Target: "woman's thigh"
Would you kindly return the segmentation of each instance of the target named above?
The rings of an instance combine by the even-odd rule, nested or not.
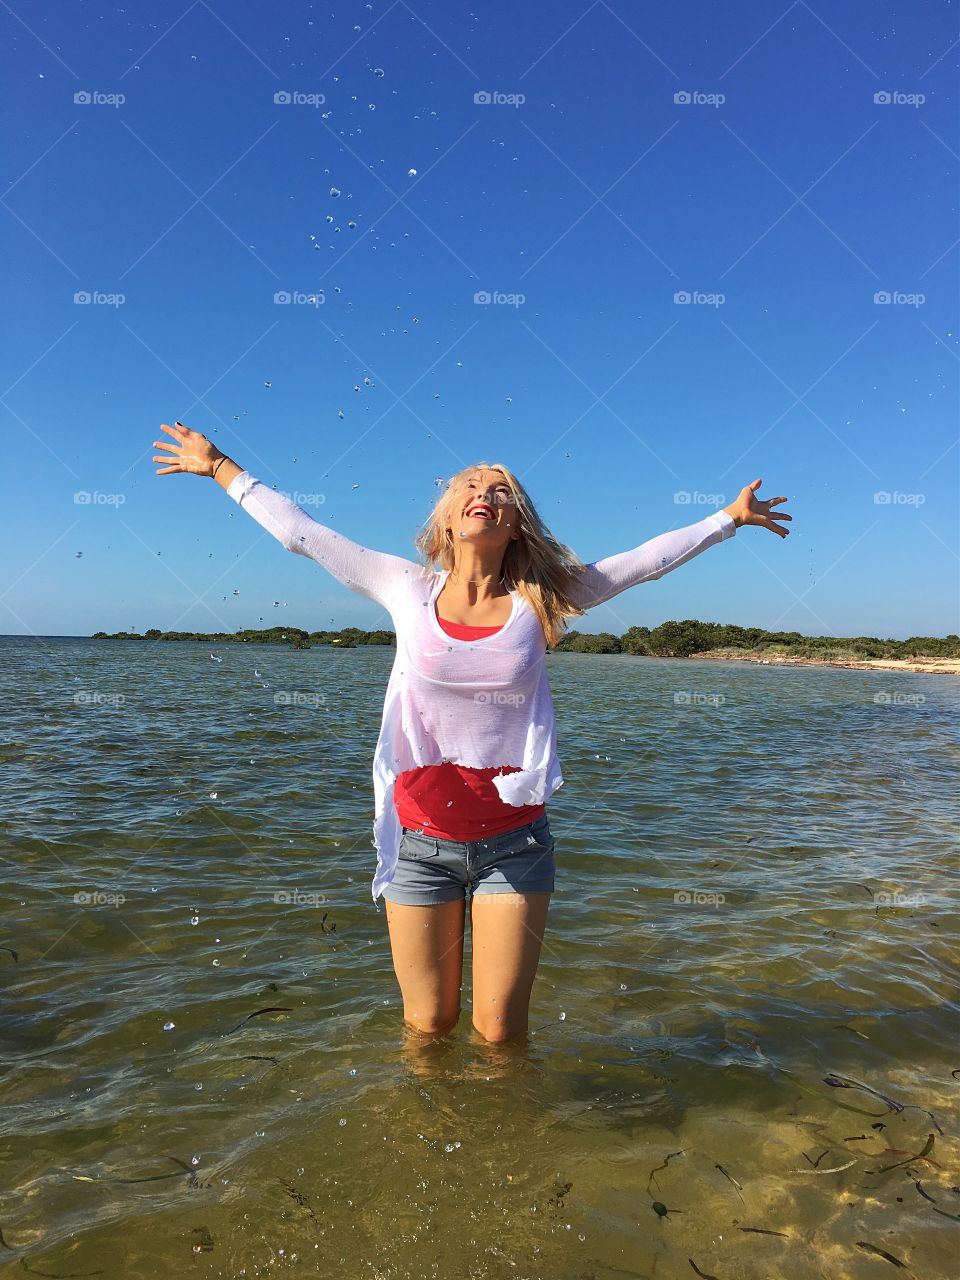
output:
[[[410,906],[385,900],[387,919],[394,966],[403,999],[405,1021],[425,1032],[438,1032],[448,1029],[457,1021],[460,1009],[465,912],[465,900],[460,900],[428,906]]]
[[[471,900],[471,927],[473,962],[473,1025],[487,1040],[505,1040],[526,1032],[530,997],[539,961],[551,895],[546,892],[528,893],[491,893],[474,895]]]

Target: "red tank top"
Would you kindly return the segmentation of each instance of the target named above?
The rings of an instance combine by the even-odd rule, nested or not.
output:
[[[464,842],[477,841],[530,823],[545,812],[545,804],[520,807],[509,805],[502,801],[492,780],[495,776],[519,771],[519,766],[503,766],[481,769],[469,768],[448,762],[444,764],[423,766],[403,772],[395,779],[394,796],[400,826],[438,837]],[[438,617],[438,623],[445,632],[455,638],[465,640],[481,639],[500,630],[501,626],[477,627],[449,622]]]

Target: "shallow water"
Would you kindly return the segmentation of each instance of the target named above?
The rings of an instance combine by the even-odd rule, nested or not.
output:
[[[0,1273],[139,1277],[305,1275],[572,1279],[714,1275],[720,1280],[894,1275],[894,1266],[862,1244],[891,1253],[921,1280],[953,1275],[960,1212],[956,874],[957,678],[571,654],[549,656],[566,784],[548,803],[559,872],[525,1043],[489,1046],[470,1027],[469,934],[461,1022],[451,1035],[418,1047],[404,1029],[382,906],[373,906],[371,754],[393,651],[240,647],[186,643],[0,639],[5,817],[0,836],[5,910],[0,952],[4,1190],[0,1204]],[[278,706],[277,691],[311,696]]]

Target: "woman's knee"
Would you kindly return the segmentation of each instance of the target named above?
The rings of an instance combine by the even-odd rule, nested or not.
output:
[[[473,1019],[473,1028],[489,1043],[498,1044],[517,1039],[525,1035],[527,1028],[527,1019],[511,1019],[495,1015],[485,1016],[479,1016],[475,1013]]]
[[[459,1019],[461,1010],[458,1006],[456,1010],[431,1010],[408,1012],[404,1011],[404,1020],[412,1028],[424,1034],[438,1035],[446,1033],[455,1027]]]

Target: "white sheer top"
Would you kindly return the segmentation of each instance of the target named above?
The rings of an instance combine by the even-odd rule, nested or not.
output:
[[[343,584],[386,608],[392,617],[397,646],[373,760],[374,810],[373,841],[378,854],[372,889],[374,902],[395,876],[401,832],[393,797],[394,779],[408,769],[447,762],[473,768],[516,766],[520,771],[492,778],[503,802],[517,806],[541,804],[564,783],[556,750],[556,729],[547,670],[545,637],[537,615],[521,594],[512,590],[512,612],[500,630],[488,637],[466,641],[446,635],[436,618],[435,603],[449,571],[434,571],[401,557],[367,549],[313,519],[300,507],[243,470],[231,483],[226,492],[287,549],[315,560]],[[658,579],[709,547],[736,534],[735,521],[720,510],[691,525],[656,537],[635,548],[587,565],[574,597],[579,607],[591,608],[642,582]]]

